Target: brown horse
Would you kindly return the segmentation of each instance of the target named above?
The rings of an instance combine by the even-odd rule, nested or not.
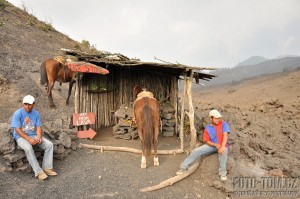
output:
[[[74,85],[75,79],[75,72],[74,72],[65,65],[53,59],[47,59],[41,64],[40,71],[40,83],[46,87],[48,99],[50,104],[50,108],[55,108],[55,104],[54,104],[51,91],[54,85],[55,81],[57,81],[61,83],[65,83],[69,82],[69,87],[68,96],[66,102],[67,106],[69,103],[69,98],[71,94],[73,83]]]
[[[134,114],[140,140],[142,151],[141,168],[146,168],[147,164],[146,163],[146,155],[148,158],[151,154],[152,148],[154,151],[154,157],[153,159],[155,167],[159,165],[157,153],[158,138],[159,130],[159,111],[158,104],[152,93],[147,91],[143,91],[139,86],[134,86],[134,95],[136,99],[134,103]]]

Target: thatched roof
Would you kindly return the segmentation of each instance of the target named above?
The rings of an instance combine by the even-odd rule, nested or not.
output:
[[[151,72],[156,71],[161,72],[167,74],[179,76],[183,75],[186,72],[193,70],[195,79],[198,84],[200,79],[206,80],[208,81],[216,76],[208,74],[201,72],[204,70],[215,70],[212,68],[189,66],[181,64],[177,64],[169,63],[162,61],[164,63],[148,62],[143,62],[138,59],[131,59],[121,54],[117,53],[111,53],[102,51],[95,53],[90,53],[82,52],[66,49],[60,49],[67,55],[75,56],[79,61],[89,62],[99,66],[109,69],[109,68],[115,66],[124,67],[130,69],[146,70]]]

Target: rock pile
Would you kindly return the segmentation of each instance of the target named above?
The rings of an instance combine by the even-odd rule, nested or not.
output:
[[[133,108],[124,105],[120,105],[122,106],[115,112],[116,124],[113,128],[113,133],[115,138],[118,139],[124,139],[128,140],[132,139],[136,139],[138,138],[138,134],[137,129],[135,124],[132,120],[134,115],[133,112]],[[176,131],[175,130],[176,125],[175,116],[175,111],[173,106],[169,104],[165,104],[160,107],[160,113],[162,129],[162,134],[165,138],[166,137],[174,136]]]
[[[28,162],[24,152],[21,148],[18,147],[13,138],[12,134],[13,130],[10,128],[10,124],[6,123],[0,123],[0,154],[3,155],[0,159],[0,172],[7,171],[9,172],[14,171],[24,171],[31,172],[31,167]],[[44,133],[43,136],[50,140],[54,145],[54,158],[60,160],[66,157],[73,150],[77,150],[77,144],[73,140],[77,139],[76,134],[73,130],[67,129],[58,129],[49,131],[46,125],[43,128]],[[34,146],[35,153],[39,161],[42,161],[43,152],[38,146]]]
[[[2,75],[0,73],[0,93],[2,93],[8,90],[8,85],[9,81]]]
[[[169,137],[174,136],[176,131],[175,132],[176,123],[175,116],[175,112],[174,107],[170,104],[165,104],[160,107],[161,114],[162,130],[162,135],[165,137]]]
[[[135,125],[133,125],[133,109],[134,108],[123,105],[121,105],[121,107],[115,112],[116,124],[113,128],[113,132],[114,138],[119,139],[126,139],[124,140],[136,139],[138,138],[138,134],[137,129]]]

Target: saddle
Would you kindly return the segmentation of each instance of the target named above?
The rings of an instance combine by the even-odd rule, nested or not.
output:
[[[54,59],[55,60],[59,62],[63,65],[65,66],[66,62],[65,57],[63,56],[55,56]]]
[[[133,107],[134,107],[136,102],[145,97],[148,97],[153,99],[156,100],[154,97],[153,93],[149,91],[144,90],[142,91],[138,94],[136,99],[134,100]],[[132,123],[136,123],[135,118],[135,116],[133,112]]]
[[[55,60],[59,62],[60,63],[61,63],[64,73],[64,79],[66,79],[66,70],[65,72],[67,65],[66,64],[66,60],[64,56],[55,56],[54,59]],[[60,83],[60,87],[62,84],[63,83]]]

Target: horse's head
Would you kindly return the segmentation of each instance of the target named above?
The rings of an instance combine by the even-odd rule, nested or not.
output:
[[[134,90],[133,92],[135,99],[139,93],[142,92],[142,88],[138,85],[136,85],[133,90]]]

